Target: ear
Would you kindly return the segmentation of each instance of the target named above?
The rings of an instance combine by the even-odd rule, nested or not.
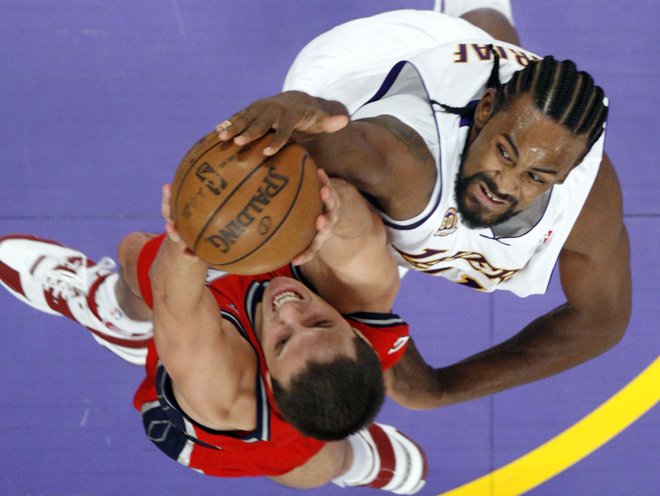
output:
[[[493,113],[495,105],[497,91],[493,88],[488,88],[475,109],[474,118],[474,128],[481,129],[490,118]]]

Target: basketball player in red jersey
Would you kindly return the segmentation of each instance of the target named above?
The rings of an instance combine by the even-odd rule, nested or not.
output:
[[[266,475],[281,484],[302,488],[316,487],[331,481],[340,486],[371,486],[402,494],[415,494],[424,484],[427,463],[422,449],[391,426],[371,423],[382,402],[384,390],[382,368],[389,369],[402,355],[408,340],[408,326],[390,310],[398,285],[396,264],[386,248],[384,225],[353,187],[342,181],[330,182],[320,170],[324,212],[317,220],[318,233],[310,250],[299,257],[300,267],[288,266],[258,277],[209,273],[207,265],[187,251],[170,220],[168,186],[164,188],[162,207],[168,235],[129,234],[119,245],[120,275],[112,272],[109,258],[96,265],[81,253],[46,240],[25,236],[0,237],[0,283],[20,300],[44,312],[68,316],[88,328],[97,341],[134,364],[146,361],[147,376],[135,395],[134,405],[141,413],[146,433],[158,448],[178,462],[209,475],[225,477]]]

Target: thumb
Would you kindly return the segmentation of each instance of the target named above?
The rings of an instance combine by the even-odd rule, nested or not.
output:
[[[340,130],[347,126],[349,120],[348,116],[344,115],[333,115],[325,118],[322,123],[322,132],[332,133]]]

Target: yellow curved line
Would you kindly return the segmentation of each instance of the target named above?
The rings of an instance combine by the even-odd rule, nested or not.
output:
[[[513,496],[523,494],[560,473],[579,461],[612,439],[653,407],[660,399],[660,357],[657,357],[647,368],[604,403],[572,426],[547,442],[508,464],[492,472],[470,482],[444,493],[438,496]]]

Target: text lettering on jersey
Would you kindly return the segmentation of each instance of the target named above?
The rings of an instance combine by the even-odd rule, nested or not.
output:
[[[496,50],[501,59],[514,59],[520,67],[525,67],[533,60],[540,60],[540,58],[532,54],[521,49],[515,49],[498,45],[470,43],[472,44],[458,43],[456,47],[454,63],[465,63],[470,62],[471,57],[476,56],[477,59],[484,62],[491,61],[493,57],[491,46]]]

